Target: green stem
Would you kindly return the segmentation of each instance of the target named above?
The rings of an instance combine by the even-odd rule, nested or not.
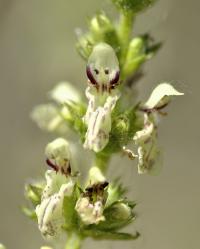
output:
[[[120,62],[122,66],[125,60],[128,48],[129,43],[131,39],[132,30],[133,26],[134,18],[134,13],[130,11],[126,11],[128,12],[121,12],[120,17],[118,29],[118,34],[121,46],[121,55]]]
[[[102,154],[96,154],[95,156],[94,165],[99,168],[102,172],[103,173],[105,174],[108,168],[108,165],[111,155],[107,155],[106,153],[106,155]]]
[[[68,236],[67,241],[65,249],[80,249],[82,244],[82,240],[81,236],[76,233],[71,232],[71,233],[68,234]]]

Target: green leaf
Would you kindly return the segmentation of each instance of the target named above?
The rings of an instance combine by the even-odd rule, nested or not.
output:
[[[100,230],[94,229],[86,229],[82,232],[84,237],[92,237],[93,239],[102,240],[133,240],[137,239],[140,235],[137,231],[135,234],[124,233],[112,232],[105,232]]]
[[[131,11],[132,12],[136,13],[142,11],[148,7],[149,7],[154,4],[155,1],[156,3],[156,0],[112,0],[112,1],[116,6],[117,7],[121,10],[125,12]]]
[[[119,212],[118,214],[114,206],[114,205],[111,207],[110,207],[104,211],[104,215],[106,219],[105,221],[101,222],[97,225],[96,226],[97,229],[104,231],[112,231],[112,232],[123,228],[132,223],[135,219],[135,215],[132,213],[130,217],[126,219],[121,218]],[[117,202],[115,205],[118,204]]]
[[[156,51],[157,53],[158,51],[162,46],[162,42],[155,42],[153,37],[149,34],[147,33],[141,36],[142,40],[143,38],[145,53],[148,57],[153,57],[151,56],[155,55]]]
[[[106,203],[106,208],[107,208],[117,202],[121,199],[123,198],[123,196],[127,191],[128,190],[124,187],[123,187],[121,183],[119,183],[119,179],[116,179],[113,183],[109,184],[108,193],[108,197]]]

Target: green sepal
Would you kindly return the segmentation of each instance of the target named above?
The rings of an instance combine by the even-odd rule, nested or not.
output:
[[[70,113],[70,119],[67,119],[66,121],[74,131],[79,133],[82,142],[84,140],[87,127],[86,126],[83,120],[83,116],[84,116],[86,111],[86,107],[82,104],[78,104],[73,102],[74,101],[70,101],[67,103],[65,103],[65,105],[69,111]],[[63,118],[65,118],[64,115]]]
[[[132,209],[135,207],[133,206],[129,206],[128,202],[127,202],[123,200],[120,201],[118,200],[110,206],[104,210],[105,221],[100,222],[96,227],[98,230],[107,231],[115,231],[121,229],[130,224],[135,220],[136,216],[133,212]],[[119,205],[120,204],[125,204],[130,210],[127,217],[125,218],[118,212],[117,205]]]
[[[115,51],[117,52],[119,45],[119,41],[116,29],[111,20],[105,15],[106,14],[101,12],[97,14],[91,19],[91,20],[89,24],[91,35],[95,43],[96,44],[102,42],[106,43],[112,46]]]
[[[76,228],[77,229],[79,228],[79,224],[80,222],[79,217],[75,209],[75,206],[78,199],[80,195],[80,190],[78,186],[76,185],[75,185],[73,193],[71,196],[65,196],[63,204],[63,210],[65,221],[64,229],[69,230]]]
[[[118,200],[122,199],[125,193],[127,193],[127,188],[124,187],[119,181],[119,179],[116,179],[115,181],[109,184],[108,191],[108,197],[106,203],[106,208],[110,207],[112,205],[118,201]]]
[[[93,47],[95,43],[90,33],[87,33],[81,36],[76,44],[76,48],[79,54],[83,59],[87,61],[88,58],[92,51]]]
[[[29,208],[25,207],[22,207],[21,209],[24,215],[25,215],[29,218],[33,220],[37,220],[37,217],[34,209]]]
[[[42,186],[38,186],[31,184],[27,184],[25,187],[25,197],[32,203],[34,207],[38,205],[40,203],[41,199],[42,192],[43,190]]]
[[[118,8],[122,11],[125,12],[131,12],[136,13],[144,10],[154,4],[155,1],[156,3],[156,0],[112,0],[112,1],[116,6]]]

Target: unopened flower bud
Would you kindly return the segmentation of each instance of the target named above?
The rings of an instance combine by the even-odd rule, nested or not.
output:
[[[145,60],[146,59],[145,50],[145,43],[143,38],[141,37],[135,37],[130,43],[128,50],[127,55],[123,69],[125,75],[129,75],[134,73],[141,65]]]
[[[91,31],[95,37],[96,35],[97,37],[102,35],[103,30],[110,28],[112,25],[111,21],[109,20],[107,16],[102,13],[98,14],[91,19],[90,26]]]
[[[103,13],[99,13],[91,19],[90,24],[90,29],[91,35],[96,45],[97,44],[103,42],[110,44],[112,44],[112,47],[117,50],[119,50],[119,41],[115,26],[113,24],[109,18]]]
[[[90,33],[85,35],[84,35],[80,37],[76,45],[77,49],[79,53],[83,59],[87,60],[92,51],[93,46],[94,42],[94,41]]]
[[[116,217],[116,219],[121,220],[126,220],[130,219],[132,215],[132,211],[131,206],[130,208],[127,204],[123,203],[118,203],[113,206],[112,215],[114,217]]]

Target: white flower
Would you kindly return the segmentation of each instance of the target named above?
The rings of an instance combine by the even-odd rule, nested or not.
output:
[[[36,106],[31,113],[31,119],[38,125],[40,129],[50,132],[52,132],[65,133],[68,129],[68,128],[62,117],[59,113],[58,109],[52,104],[42,104],[37,106]]]
[[[105,43],[100,43],[94,47],[92,52],[88,60],[87,69],[87,75],[90,82],[100,93],[109,92],[113,89],[118,82],[119,80],[119,63],[116,55],[115,52],[111,46]]]
[[[169,97],[171,96],[175,96],[184,95],[184,93],[179,92],[171,85],[167,83],[161,83],[155,88],[147,101],[144,105],[144,108],[149,109],[159,108],[168,104],[170,100]]]
[[[89,197],[81,197],[77,202],[75,208],[83,222],[83,223],[87,225],[92,224],[97,224],[101,221],[104,221],[105,219],[104,215],[103,217],[103,212],[104,208],[102,203],[101,201],[97,201],[93,203],[90,202]]]
[[[36,213],[38,221],[38,225],[41,232],[44,237],[48,239],[49,238],[53,238],[57,236],[61,231],[62,227],[64,223],[63,210],[63,201],[65,196],[69,196],[72,195],[74,187],[74,183],[72,179],[69,177],[67,178],[62,175],[61,174],[51,170],[48,170],[46,174],[47,184],[43,191],[41,203],[36,208]]]
[[[162,83],[155,88],[147,102],[146,102],[142,108],[145,112],[144,113],[144,124],[141,130],[137,131],[133,139],[135,143],[138,147],[138,173],[141,174],[146,173],[150,173],[154,171],[162,164],[162,155],[160,150],[157,144],[157,124],[156,115],[151,114],[151,110],[158,110],[164,107],[168,104],[170,100],[170,96],[174,96],[183,95],[183,93],[178,92],[174,87],[166,83]]]
[[[108,186],[108,182],[106,182],[106,180],[100,169],[96,167],[92,167],[89,172],[89,177],[87,187],[82,195],[78,200],[75,208],[80,217],[84,224],[97,224],[101,221],[102,221],[106,220],[103,214],[104,209],[107,198],[107,191],[106,187]]]
[[[90,86],[86,90],[86,96],[89,101],[87,111],[84,120],[88,128],[85,139],[84,147],[98,152],[104,149],[107,144],[109,140],[109,135],[111,128],[111,114],[120,96],[119,90],[115,89],[119,79],[119,64],[117,58],[113,49],[107,44],[101,43],[95,46],[89,58],[87,68],[87,74],[89,81]]]
[[[49,92],[49,96],[55,101],[60,104],[62,104],[66,103],[70,101],[76,102],[80,102],[81,98],[80,95],[76,89],[68,82],[60,82]]]

